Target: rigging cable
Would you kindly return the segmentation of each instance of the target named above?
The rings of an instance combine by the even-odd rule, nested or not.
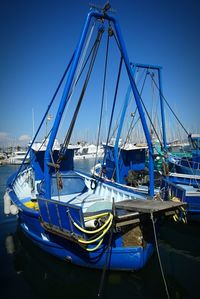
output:
[[[104,165],[107,149],[110,135],[110,134],[112,123],[114,112],[116,101],[117,95],[119,84],[120,77],[121,73],[122,64],[123,60],[123,58],[121,55],[119,69],[118,74],[116,86],[115,91],[113,103],[111,114],[110,120],[108,133],[107,136],[106,144],[104,152],[104,156],[102,165]],[[102,176],[102,173],[101,174]]]
[[[152,127],[156,135],[156,136],[158,139],[161,146],[162,149],[162,143],[156,131],[152,121],[147,110],[146,106],[145,106],[143,101],[139,93],[138,93],[140,100],[143,106],[147,116]],[[122,53],[120,54],[123,54],[121,48],[117,39],[115,35],[115,33],[113,33],[117,44],[120,52]],[[132,74],[131,72],[131,75],[133,78]],[[135,82],[134,78],[133,79]]]
[[[170,110],[176,119],[183,129],[188,136],[189,134],[188,132],[180,121],[177,116],[174,112],[170,106],[168,102],[161,91],[159,87],[152,76],[151,75],[153,82],[154,80],[154,83],[156,87],[159,91],[161,95],[161,96],[164,100]]]
[[[112,224],[110,230],[110,235],[109,237],[107,250],[106,255],[105,262],[102,273],[99,288],[97,297],[100,298],[102,294],[105,278],[106,271],[108,267],[109,263],[109,260],[111,256],[111,246],[113,237],[114,227],[114,221],[112,221]],[[115,202],[113,197],[112,201],[113,201],[112,206],[112,210],[113,220],[115,217]]]
[[[136,113],[138,109],[136,105],[136,107],[134,113],[134,117],[132,119],[129,130],[128,129],[127,137],[125,141],[124,146],[125,146],[127,141],[129,137],[132,132],[133,129],[138,121],[139,121],[140,117],[139,115],[139,117],[136,121],[136,122],[133,126],[133,123]],[[147,75],[147,70],[145,76],[143,83],[139,94],[141,98],[143,92],[146,81]],[[131,128],[132,126],[132,130]]]
[[[102,95],[101,106],[99,122],[98,132],[97,139],[97,148],[94,165],[96,165],[97,157],[98,148],[100,140],[101,125],[102,121],[103,109],[104,100],[105,90],[105,85],[107,72],[108,56],[109,44],[110,36],[108,33],[107,39],[106,50],[106,54],[104,68],[104,75],[103,84]]]
[[[156,249],[157,254],[160,268],[162,277],[163,279],[164,284],[166,293],[168,299],[170,299],[170,297],[167,284],[164,273],[163,269],[160,255],[159,250],[157,238],[156,233],[155,225],[154,220],[153,214],[152,212],[150,213],[153,229],[154,237],[155,241]]]
[[[59,164],[62,160],[64,157],[65,151],[67,148],[68,147],[71,136],[79,110],[81,106],[82,101],[87,87],[90,77],[94,64],[98,50],[102,36],[104,31],[103,27],[101,27],[98,32],[96,42],[92,55],[90,63],[86,77],[77,105],[71,122],[67,133],[61,149],[59,155],[57,162]]]
[[[79,63],[78,68],[76,72],[75,77],[73,81],[72,86],[70,93],[68,97],[67,106],[69,106],[70,101],[74,91],[74,89],[76,86],[82,74],[94,48],[96,41],[94,43],[88,55],[84,64],[83,66],[83,64],[86,54],[87,50],[89,46],[89,45],[96,22],[97,21],[95,21],[91,29],[88,37],[86,43],[81,59]],[[62,128],[64,122],[66,117],[67,112],[67,108],[65,111],[65,114],[62,119],[62,124],[61,122],[60,128]]]
[[[32,146],[35,141],[38,134],[45,120],[52,105],[55,99],[62,84],[68,71],[70,67],[74,57],[74,52],[66,68],[56,89],[50,102],[46,111],[34,137],[32,141],[24,158],[14,178],[12,182],[13,185],[15,181],[20,172],[21,171],[25,161],[26,160]]]
[[[118,115],[116,123],[112,133],[111,138],[114,136],[116,131],[118,127],[119,118],[122,112],[123,107],[121,107],[121,109]],[[138,84],[139,84],[142,78],[143,74],[142,75],[138,80]],[[137,113],[137,105],[135,110],[136,110]],[[137,72],[139,71],[138,69]],[[144,69],[143,72],[145,71]]]

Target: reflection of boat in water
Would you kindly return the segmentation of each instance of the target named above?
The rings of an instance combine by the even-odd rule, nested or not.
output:
[[[46,254],[36,246],[23,234],[20,229],[13,235],[8,236],[10,245],[9,246],[12,250],[8,252],[12,257],[12,265],[19,278],[13,277],[14,281],[22,287],[28,299],[32,297],[31,293],[38,298],[52,298],[55,294],[59,298],[67,297],[70,298],[86,298],[91,299],[97,296],[101,275],[101,271],[96,271],[79,267],[59,260],[50,255]],[[200,263],[199,254],[200,248],[198,227],[190,225],[185,226],[169,223],[162,227],[161,232],[166,240],[159,240],[159,246],[163,267],[170,293],[170,298],[188,299],[189,298],[198,298],[197,294],[199,287]],[[159,298],[165,298],[165,292],[156,255],[153,255],[153,257],[142,271],[133,273],[111,272],[107,273],[107,278],[104,283],[104,298],[119,298],[124,297],[127,299],[137,298],[135,299],[146,298],[150,299]],[[13,294],[20,289],[14,284],[12,284]],[[190,276],[190,280],[188,280],[188,272]],[[88,291],[88,283],[90,283],[90,287]]]
[[[33,244],[23,233],[19,227],[17,231],[14,235],[8,235],[5,241],[6,243],[7,253],[11,256],[14,269],[16,271],[17,277],[13,277],[13,279],[17,284],[17,285],[13,284],[13,291],[7,291],[7,294],[15,294],[15,287],[18,291],[18,284],[23,288],[24,295],[20,295],[24,298],[53,298],[52,294],[56,295],[57,298],[87,298],[95,298],[98,290],[99,282],[101,273],[97,271],[93,271],[78,267],[71,264],[66,261],[61,261],[50,255],[49,255]],[[89,292],[87,286],[90,281],[90,287]]]

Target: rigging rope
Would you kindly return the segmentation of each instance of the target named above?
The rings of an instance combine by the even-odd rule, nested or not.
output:
[[[108,33],[107,40],[106,49],[106,53],[104,69],[104,75],[103,84],[102,95],[101,106],[99,122],[98,132],[97,139],[97,149],[95,158],[95,162],[94,162],[96,166],[97,156],[98,148],[100,140],[101,125],[102,121],[103,107],[104,101],[105,89],[105,85],[107,72],[108,56],[109,44],[110,36]]]
[[[156,135],[156,136],[158,139],[162,149],[162,143],[157,133],[150,117],[145,105],[144,104],[144,103],[139,93],[138,92],[140,100],[143,106],[148,118],[153,129]],[[123,55],[123,53],[120,46],[118,41],[114,32],[113,33],[113,34],[119,49],[122,55]],[[132,77],[132,74],[131,75]]]
[[[183,129],[188,136],[189,134],[188,132],[180,121],[177,116],[174,112],[170,106],[168,102],[161,91],[159,87],[152,76],[151,75],[153,82],[154,80],[154,83],[156,87],[159,91],[161,95],[161,96],[164,100],[170,110],[176,119]]]
[[[107,149],[110,135],[110,134],[113,118],[114,112],[116,101],[118,91],[119,83],[121,73],[123,58],[121,55],[120,61],[118,74],[116,86],[115,91],[113,103],[111,114],[110,120],[108,133],[107,136],[106,144],[104,152],[104,156],[102,165],[104,165]],[[104,172],[101,172],[101,176],[103,173]]]
[[[74,52],[62,76],[50,102],[46,111],[34,137],[23,160],[12,182],[13,185],[15,181],[20,172],[21,171],[25,161],[26,160],[29,153],[33,144],[34,143],[43,124],[53,103],[63,82],[68,71],[72,62],[74,57]],[[48,136],[50,134],[49,132]]]
[[[147,109],[141,96],[140,95],[140,100],[142,104],[148,118],[151,126],[153,130],[153,131],[155,134],[160,144],[161,148],[161,150],[163,150],[163,146],[159,136],[152,121]],[[150,74],[149,72],[146,74]]]
[[[98,32],[93,51],[89,67],[84,84],[79,98],[78,103],[75,110],[71,123],[61,149],[60,152],[57,162],[58,163],[60,163],[64,156],[66,148],[67,149],[75,123],[79,110],[81,106],[82,101],[87,87],[90,77],[94,64],[98,50],[100,43],[104,31],[105,30],[101,27]]]
[[[87,41],[86,40],[86,45],[83,52],[81,59],[79,63],[78,68],[76,72],[75,77],[73,81],[71,90],[68,97],[67,106],[69,106],[70,101],[74,92],[74,88],[75,88],[84,70],[91,55],[95,45],[95,42],[93,45],[84,64],[83,66],[83,64],[86,54],[88,48],[92,35],[96,22],[97,21],[95,21],[90,31]],[[65,114],[62,120],[62,122],[60,126],[61,129],[62,127],[66,117],[67,112],[67,108],[65,111]]]
[[[156,250],[158,258],[160,268],[162,277],[163,279],[164,284],[166,293],[168,299],[170,299],[170,297],[167,284],[164,273],[163,269],[160,255],[159,250],[157,238],[155,225],[154,220],[153,214],[152,212],[150,213],[153,229],[154,237],[156,248]]]
[[[139,120],[140,119],[140,115],[136,122],[134,126],[133,126],[131,131],[131,127],[133,124],[134,118],[134,116],[132,120],[131,122],[129,130],[127,134],[127,137],[125,141],[124,146],[125,146],[128,139],[128,133],[130,137],[130,133],[131,134],[134,127]],[[147,72],[146,71],[145,77],[143,82],[142,87],[139,94],[141,98],[143,92],[147,76]],[[135,116],[138,109],[136,105],[136,107],[134,113],[134,115]]]

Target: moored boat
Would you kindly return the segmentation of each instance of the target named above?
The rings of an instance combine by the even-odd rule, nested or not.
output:
[[[185,206],[182,202],[164,201],[157,195],[155,201],[153,152],[151,140],[137,89],[132,74],[128,57],[125,46],[117,20],[108,13],[109,6],[108,4],[101,10],[92,9],[88,15],[76,50],[69,64],[67,80],[54,123],[50,133],[48,143],[44,149],[33,146],[40,127],[29,148],[30,156],[30,165],[26,167],[21,166],[17,172],[8,180],[6,193],[4,197],[5,203],[5,213],[19,214],[19,222],[24,233],[35,243],[46,251],[62,259],[84,267],[117,270],[137,270],[144,267],[153,251],[153,244],[156,237],[154,230],[157,219],[170,215],[176,215]],[[145,192],[136,191],[116,182],[108,181],[101,177],[95,177],[81,172],[74,169],[74,149],[69,144],[71,136],[90,76],[102,36],[106,30],[109,39],[114,35],[120,50],[121,58],[120,63],[124,63],[142,122],[144,131],[147,141],[149,156],[149,181]],[[97,25],[97,37],[92,48],[92,55],[86,62],[91,61],[88,70],[67,134],[60,149],[54,149],[54,145],[61,119],[72,92],[76,85],[76,73],[81,54],[84,47],[88,30],[93,19]],[[41,124],[45,121],[51,105],[49,105]],[[119,178],[119,168],[115,173]]]

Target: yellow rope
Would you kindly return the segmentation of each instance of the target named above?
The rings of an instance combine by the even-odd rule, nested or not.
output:
[[[101,231],[107,226],[110,221],[112,222],[113,216],[114,215],[110,214],[107,220],[101,227],[97,229],[92,231],[88,230],[87,230],[83,228],[73,221],[74,226],[82,232],[88,234],[95,234]],[[88,217],[87,221],[89,219]]]
[[[96,246],[92,248],[87,248],[85,249],[89,252],[92,252],[98,249],[102,243],[103,241],[103,237]]]
[[[104,236],[107,232],[111,226],[112,224],[113,215],[111,214],[110,222],[109,223],[106,229],[104,229],[103,233],[94,239],[90,240],[78,239],[78,243],[79,242],[83,244],[91,244],[95,242],[104,237]]]
[[[96,214],[98,215],[87,216],[83,218],[86,220],[90,220],[98,218],[105,216],[106,216],[110,213],[109,212],[104,212],[106,213]]]

